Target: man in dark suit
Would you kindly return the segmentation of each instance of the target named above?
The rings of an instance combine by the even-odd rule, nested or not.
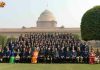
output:
[[[89,59],[89,51],[85,48],[84,52],[83,50],[82,53],[83,61],[86,63],[88,63]]]
[[[0,64],[3,60],[3,53],[1,47],[0,50]]]
[[[69,63],[71,59],[71,52],[69,51],[69,47],[67,47],[65,52],[65,56],[66,62],[68,62]]]
[[[74,64],[76,61],[77,54],[76,49],[75,51],[73,47],[71,53],[71,59]]]

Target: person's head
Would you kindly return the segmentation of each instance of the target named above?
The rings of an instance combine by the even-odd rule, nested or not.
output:
[[[25,47],[24,46],[23,51],[26,51]]]
[[[7,46],[7,51],[9,51],[9,48]]]
[[[20,57],[18,52],[17,55],[18,56]]]
[[[14,44],[11,45],[14,46]]]
[[[29,51],[33,50],[31,49],[33,48],[29,47]]]
[[[69,47],[68,48],[67,46],[66,51],[69,51]]]
[[[52,48],[48,47],[48,51],[52,50],[50,49]]]
[[[91,48],[91,52],[94,52],[94,50],[95,49]]]
[[[35,46],[34,51],[37,51],[37,48]]]
[[[75,52],[74,48],[73,50],[72,48],[72,52]]]
[[[61,51],[64,51],[64,47],[63,48],[62,46]]]
[[[43,48],[41,46],[40,51],[43,51]]]
[[[72,50],[74,50],[74,46],[73,45]]]
[[[77,47],[77,51],[80,51],[80,47]]]
[[[56,51],[59,49],[55,48],[55,52]]]
[[[83,42],[83,45],[86,45],[86,42]]]
[[[97,52],[99,52],[99,49],[97,47]]]
[[[21,49],[17,49],[17,52],[21,51],[19,50]]]

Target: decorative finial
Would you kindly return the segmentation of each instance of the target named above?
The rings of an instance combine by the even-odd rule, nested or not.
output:
[[[46,10],[48,7],[48,2],[49,1],[45,0],[46,6]]]

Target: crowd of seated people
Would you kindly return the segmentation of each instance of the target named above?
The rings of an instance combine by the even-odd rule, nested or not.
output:
[[[73,34],[69,33],[46,33],[42,32],[40,33],[33,33],[20,35],[19,38],[18,38],[14,41],[11,40],[8,42],[6,47],[0,49],[0,62],[7,63],[9,63],[10,57],[13,56],[15,57],[15,63],[31,63],[32,55],[35,49],[36,50],[39,52],[38,55],[37,62],[40,63],[88,63],[89,59],[89,47],[86,43],[82,43],[81,40],[75,38]]]

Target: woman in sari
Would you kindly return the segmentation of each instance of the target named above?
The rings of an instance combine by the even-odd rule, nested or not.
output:
[[[36,48],[32,54],[31,64],[32,63],[37,63],[38,56],[38,52],[39,53],[37,49]]]
[[[89,62],[90,64],[94,64],[95,62],[95,53],[93,49],[91,49],[91,51],[89,55]]]

